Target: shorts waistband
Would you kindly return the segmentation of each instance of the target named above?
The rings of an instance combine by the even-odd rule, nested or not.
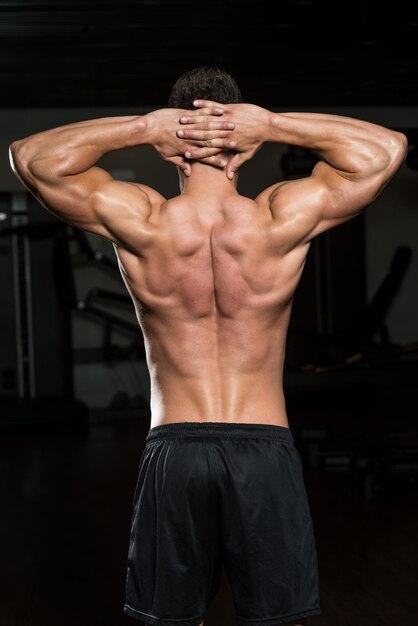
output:
[[[146,443],[157,439],[195,437],[233,437],[279,439],[293,443],[293,435],[290,428],[279,425],[252,423],[218,422],[175,422],[157,426],[150,429],[146,438]]]

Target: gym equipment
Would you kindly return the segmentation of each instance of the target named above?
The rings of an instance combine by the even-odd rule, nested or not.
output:
[[[335,382],[328,378],[334,372],[344,374],[345,384],[334,398],[336,406],[343,404],[345,410],[352,408],[354,422],[360,409],[365,412],[376,404],[379,378],[381,389],[395,383],[403,386],[405,390],[416,387],[418,376],[418,363],[406,360],[409,355],[418,351],[418,341],[402,345],[396,344],[391,341],[385,318],[399,290],[410,263],[412,252],[407,246],[400,246],[393,255],[388,272],[365,310],[363,321],[345,341],[338,342],[335,337],[323,338],[323,350],[324,360],[319,364],[307,364],[299,369],[316,377],[318,390],[332,403],[332,393],[324,385],[325,379],[336,394]],[[398,491],[407,486],[415,487],[418,483],[418,423],[409,417],[397,414],[386,426],[381,419],[373,429],[362,425],[356,434],[345,435],[337,434],[338,425],[328,424],[325,428],[315,427],[303,429],[296,435],[308,465],[325,470],[350,470],[360,495],[369,501],[377,497]],[[377,333],[381,341],[374,340]],[[365,419],[361,415],[358,420]]]
[[[102,269],[120,277],[119,268],[115,261],[92,249],[84,232],[73,229],[44,209],[30,193],[0,194],[0,236],[2,300],[0,314],[0,425],[6,425],[79,422],[83,423],[88,419],[89,411],[85,403],[74,398],[72,333],[71,316],[75,314],[90,318],[103,326],[103,341],[101,357],[104,361],[127,360],[134,358],[145,360],[145,350],[142,335],[137,324],[101,309],[98,303],[108,301],[127,307],[133,312],[130,296],[98,288],[92,288],[84,300],[77,298],[69,246],[72,240],[77,242],[87,263],[95,263]],[[121,346],[111,340],[115,328],[133,338],[129,346]],[[136,405],[141,404],[136,397]]]
[[[2,287],[0,320],[0,424],[10,424],[50,422],[85,421],[88,411],[85,405],[74,398],[73,387],[71,325],[66,278],[70,261],[66,244],[66,225],[44,210],[29,193],[0,193],[0,249],[2,260],[0,264],[0,279]]]
[[[104,330],[103,334],[102,357],[104,361],[108,361],[135,358],[145,361],[146,357],[142,333],[136,322],[131,322],[100,308],[97,304],[105,302],[120,305],[133,311],[133,303],[129,295],[111,291],[93,286],[89,291],[84,299],[78,299],[74,287],[71,308],[74,313],[90,319],[96,323],[101,324]],[[120,271],[117,263],[99,251],[95,251],[90,244],[86,235],[82,230],[72,229],[69,236],[78,246],[81,253],[85,259],[84,263],[96,265],[99,269],[110,273],[120,278]],[[120,346],[112,342],[112,333],[116,329],[133,338],[129,346]]]

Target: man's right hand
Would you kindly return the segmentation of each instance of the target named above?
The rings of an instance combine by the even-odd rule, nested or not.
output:
[[[229,161],[227,167],[227,175],[230,180],[242,164],[252,158],[266,140],[271,116],[271,112],[259,106],[247,103],[231,104],[223,104],[205,100],[195,100],[193,104],[197,107],[197,111],[188,111],[186,116],[182,116],[179,121],[183,126],[187,126],[186,135],[188,141],[196,144],[196,149],[192,150],[190,158],[204,161],[208,151],[202,145],[207,145],[203,137],[205,129],[210,127],[205,117],[201,115],[199,109],[214,106],[223,108],[222,121],[230,121],[235,123],[235,128],[230,134],[230,140],[237,142],[233,149],[237,153]],[[183,121],[184,117],[188,121]]]

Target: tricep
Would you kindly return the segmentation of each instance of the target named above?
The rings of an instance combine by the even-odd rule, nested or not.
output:
[[[373,203],[400,167],[406,157],[405,142],[404,147],[394,151],[390,158],[374,164],[373,168],[355,173],[343,172],[333,167],[325,161],[319,161],[315,166],[310,176],[297,180],[283,181],[271,195],[270,206],[274,221],[285,229],[294,245],[305,244],[324,231],[339,225],[355,217]]]

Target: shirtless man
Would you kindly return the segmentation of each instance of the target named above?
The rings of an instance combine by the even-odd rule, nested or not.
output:
[[[238,626],[274,626],[278,624],[305,624],[308,616],[320,614],[317,560],[312,523],[300,460],[288,422],[282,385],[286,338],[292,302],[313,237],[356,216],[375,200],[406,158],[407,142],[405,135],[358,119],[318,113],[275,113],[242,101],[238,86],[230,76],[217,68],[198,68],[182,76],[173,88],[168,107],[145,115],[95,119],[48,130],[14,142],[9,149],[13,171],[46,208],[70,225],[102,235],[113,242],[123,279],[132,298],[144,338],[151,383],[151,426],[141,458],[134,500],[124,612],[148,624],[167,626],[199,626],[209,602],[218,589],[222,562],[230,578]],[[321,158],[308,178],[274,183],[253,200],[237,193],[238,169],[267,141],[308,147]],[[117,181],[94,163],[106,152],[146,143],[151,144],[162,157],[178,166],[181,194],[168,200],[147,185]]]

